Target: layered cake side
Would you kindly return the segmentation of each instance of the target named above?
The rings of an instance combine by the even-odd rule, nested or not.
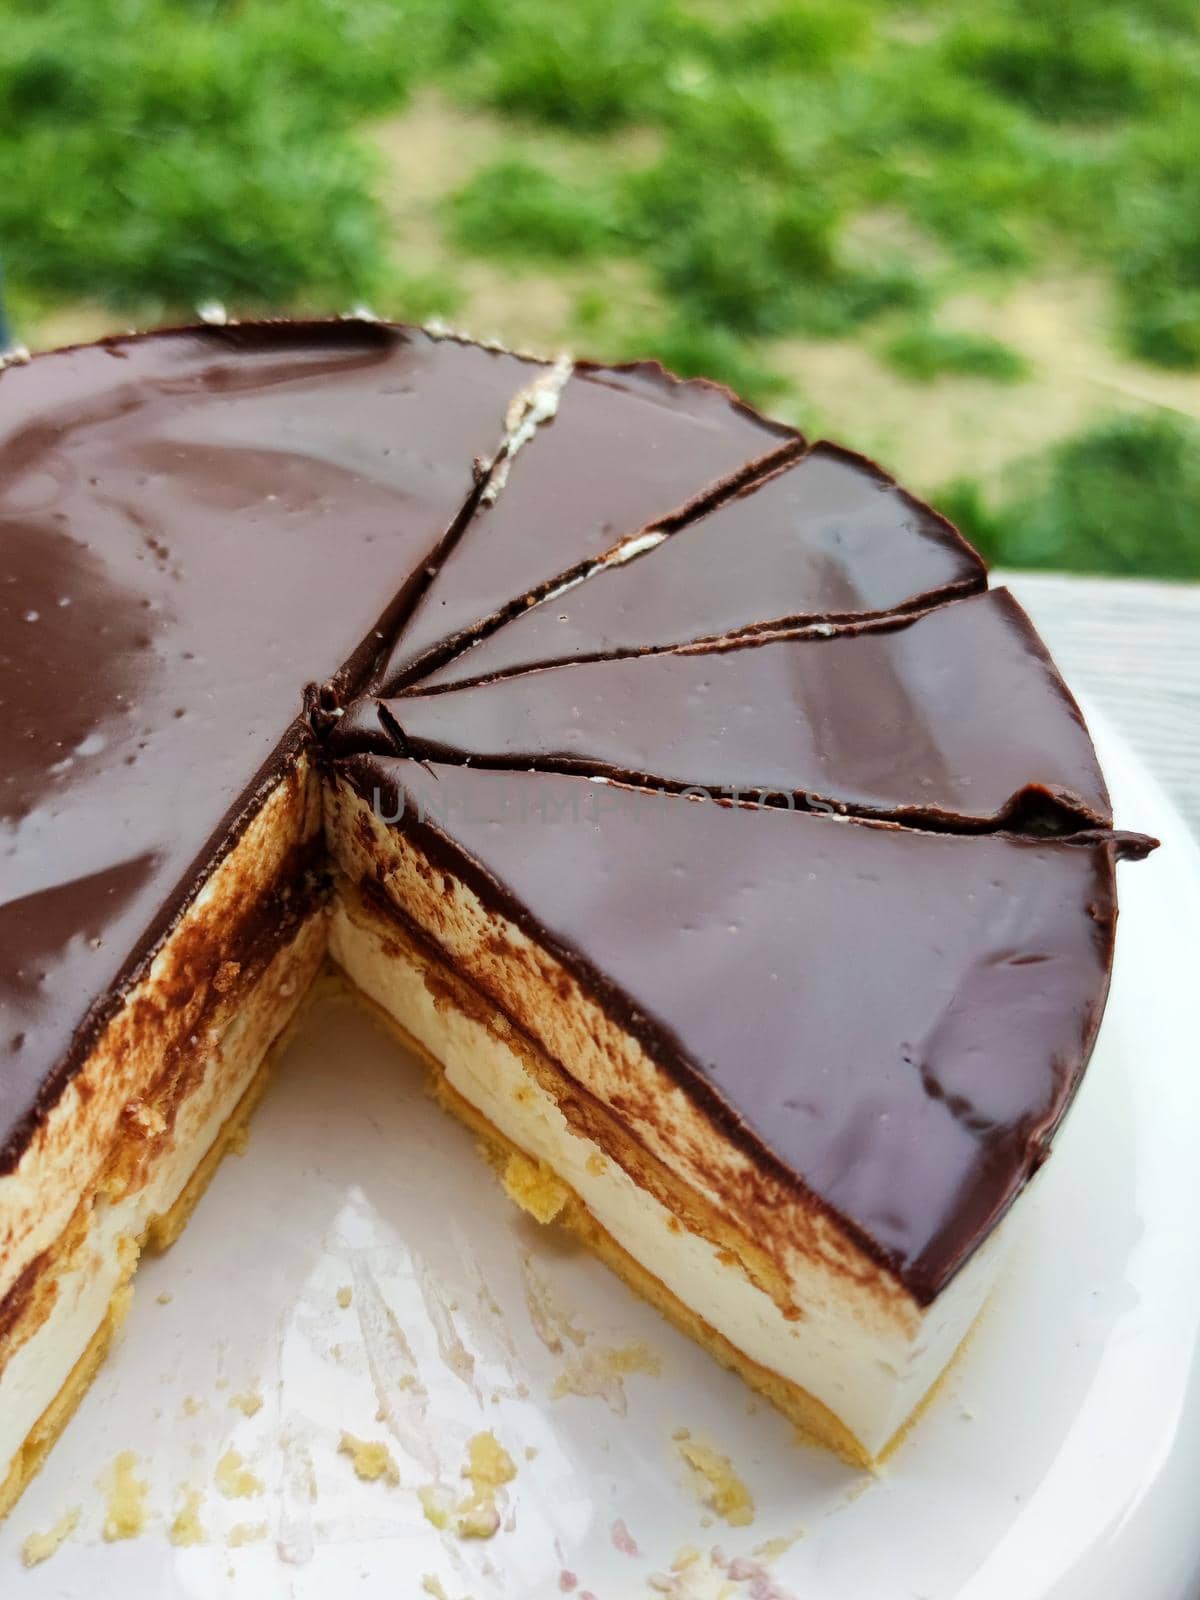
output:
[[[321,831],[318,743],[356,689],[376,679],[401,627],[486,494],[491,504],[541,427],[552,422],[571,369],[416,330],[350,320],[187,329],[113,340],[12,365],[0,378],[0,655],[4,869],[0,913],[0,1515],[20,1492],[87,1384],[120,1313],[140,1247],[169,1243],[263,1080],[264,1062],[296,1012],[326,954],[329,888]],[[630,530],[680,504],[704,503],[795,444],[790,430],[758,420],[717,389],[656,375],[627,381],[650,386],[673,446],[662,469],[649,458],[629,509]],[[611,478],[628,436],[611,428],[600,471]]]
[[[1115,920],[1112,836],[1087,832],[1068,841],[936,833],[641,790],[559,774],[490,771],[360,755],[339,762],[328,822],[331,851],[354,892],[336,911],[332,951],[354,980],[442,1063],[451,1089],[515,1145],[569,1183],[598,1227],[734,1351],[765,1371],[799,1420],[858,1460],[879,1455],[948,1361],[981,1304],[997,1256],[977,1253],[1043,1156],[1086,1062],[1104,1004]],[[434,965],[425,1017],[414,1027],[413,934]],[[625,1205],[615,1209],[590,1170],[591,1142],[622,1175]],[[483,1015],[439,990],[438,966],[451,969],[484,999]],[[512,1049],[495,1016],[506,1017],[535,1064]]]
[[[66,1086],[0,1185],[4,1273],[0,1328],[0,1515],[9,1508],[41,1461],[81,1396],[123,1314],[140,1249],[164,1247],[173,1240],[226,1144],[254,1106],[270,1047],[283,1035],[324,961],[327,941],[327,899],[320,874],[300,863],[320,860],[320,785],[307,758],[279,782],[88,1048]]]
[[[119,1313],[141,1243],[164,1243],[175,1230],[325,957],[328,889],[321,830],[320,784],[304,696],[331,707],[362,682],[388,639],[389,616],[414,595],[428,559],[474,502],[504,437],[510,399],[545,369],[517,358],[368,323],[185,330],[48,355],[0,375],[0,712],[3,871],[0,916],[0,1513],[20,1492],[85,1386]]]
[[[540,1217],[560,1216],[643,1293],[816,1435],[856,1461],[877,1459],[950,1359],[994,1277],[1011,1211],[1078,1085],[1104,1004],[1115,917],[1113,860],[1145,845],[1113,833],[1108,797],[1080,713],[1025,618],[951,526],[863,459],[760,418],[715,385],[677,380],[659,368],[551,364],[370,321],[181,330],[53,354],[0,374],[0,826],[0,1515],[36,1468],[103,1353],[142,1245],[169,1243],[262,1084],[265,1064],[329,951],[359,990],[428,1061],[444,1102],[496,1145],[511,1193]]]

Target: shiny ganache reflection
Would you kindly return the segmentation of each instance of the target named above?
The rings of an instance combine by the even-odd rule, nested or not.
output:
[[[374,629],[475,490],[474,460],[498,449],[507,399],[537,369],[509,355],[367,323],[183,331],[42,356],[0,376],[0,1153],[53,1094],[85,1020],[97,1021],[235,831],[234,819],[306,735],[299,719],[306,682],[354,682],[382,646]]]

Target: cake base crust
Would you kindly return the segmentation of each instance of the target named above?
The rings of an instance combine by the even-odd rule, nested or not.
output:
[[[110,1302],[106,1315],[55,1397],[39,1418],[16,1454],[0,1487],[0,1520],[5,1517],[41,1468],[49,1453],[91,1386],[126,1315],[132,1296],[132,1287],[127,1277]]]
[[[296,1032],[318,989],[319,979],[307,988],[283,1029],[271,1041],[235,1105],[168,1208],[150,1217],[138,1239],[120,1238],[121,1276],[102,1318],[56,1395],[47,1405],[16,1452],[0,1485],[0,1520],[7,1515],[36,1474],[97,1375],[132,1302],[134,1274],[142,1254],[163,1254],[178,1240],[226,1155],[240,1147],[252,1116],[266,1093],[276,1063]]]
[[[361,1006],[400,1047],[418,1059],[425,1070],[427,1090],[442,1108],[462,1122],[478,1139],[481,1154],[495,1170],[511,1199],[542,1225],[562,1225],[645,1302],[768,1401],[794,1424],[803,1441],[830,1449],[850,1465],[868,1469],[876,1463],[839,1419],[817,1398],[750,1359],[680,1299],[645,1266],[624,1249],[595,1218],[577,1194],[561,1178],[555,1177],[566,1197],[550,1218],[527,1205],[503,1179],[513,1157],[528,1161],[529,1156],[448,1083],[441,1061],[387,1011],[341,974],[340,980],[345,1001]]]

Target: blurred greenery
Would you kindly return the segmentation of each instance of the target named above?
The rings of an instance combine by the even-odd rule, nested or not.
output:
[[[915,324],[894,337],[883,347],[882,355],[894,369],[919,382],[927,382],[946,374],[977,375],[1005,382],[1015,382],[1026,374],[1027,364],[1021,356],[994,338],[962,331],[941,329],[928,325]]]
[[[938,309],[966,287],[1002,288],[1049,265],[1102,276],[1113,292],[1113,350],[1174,373],[1200,371],[1200,7],[1190,0],[624,0],[54,0],[6,0],[0,40],[0,247],[18,320],[82,299],[138,321],[179,314],[212,297],[240,310],[371,305],[410,317],[455,309],[465,268],[574,274],[562,336],[605,355],[652,351],[685,373],[708,371],[762,402],[786,389],[778,351],[787,340],[856,339],[912,384],[1020,382],[1027,358],[993,336],[944,323]],[[952,487],[953,506],[994,556],[1009,562],[1198,575],[1200,496],[1195,425],[1135,416],[1093,428],[1011,471],[1000,500],[977,484]],[[512,136],[460,163],[436,216],[446,247],[432,264],[407,262],[382,195],[387,163],[366,125],[403,109],[416,89],[433,85],[469,118],[496,115]],[[617,286],[623,263],[644,274],[650,296],[631,311]]]
[[[1063,442],[1016,474],[1010,498],[999,508],[988,503],[976,484],[961,481],[946,488],[937,498],[940,506],[988,558],[1020,567],[1101,570],[1122,574],[1200,579],[1200,541],[1197,537],[1196,513],[1200,503],[1200,432],[1168,416],[1117,419]]]
[[[450,209],[454,238],[464,249],[486,255],[513,256],[520,260],[541,258],[568,260],[590,259],[610,253],[618,237],[615,215],[609,197],[602,193],[590,196],[541,167],[510,158],[483,169],[452,199]]]

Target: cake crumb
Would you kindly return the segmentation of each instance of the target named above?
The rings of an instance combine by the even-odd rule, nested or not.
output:
[[[768,1540],[754,1548],[754,1555],[768,1561],[776,1561],[784,1554],[800,1539],[804,1536],[804,1529],[797,1529],[792,1534],[779,1536]]]
[[[386,1481],[391,1486],[398,1486],[400,1479],[397,1466],[386,1444],[380,1441],[364,1441],[343,1430],[337,1451],[351,1460],[356,1476],[364,1482]]]
[[[490,1539],[502,1526],[497,1497],[504,1486],[516,1477],[517,1470],[511,1456],[490,1431],[476,1433],[468,1442],[468,1458],[460,1473],[471,1485],[470,1493],[456,1504],[452,1492],[439,1483],[424,1486],[417,1492],[426,1518],[438,1530],[452,1529],[460,1539]]]
[[[588,1173],[595,1177],[602,1177],[607,1172],[607,1166],[604,1157],[594,1150],[587,1158],[585,1165]]]
[[[538,1453],[538,1447],[531,1445],[527,1445],[524,1450],[525,1459],[531,1462],[536,1459]]]
[[[21,1548],[22,1562],[27,1569],[36,1566],[52,1557],[75,1530],[79,1522],[81,1513],[80,1506],[71,1507],[46,1533],[32,1533],[25,1540]]]
[[[465,1539],[471,1538],[483,1540],[492,1538],[501,1526],[501,1521],[499,1509],[494,1502],[486,1501],[479,1504],[468,1504],[461,1508],[456,1517],[455,1529],[459,1537]]]
[[[418,1490],[418,1495],[426,1520],[435,1528],[442,1532],[448,1528],[450,1520],[450,1508],[447,1502],[448,1498],[445,1491],[438,1484],[421,1486]]]
[[[192,1396],[187,1396],[182,1403],[182,1409],[185,1416],[195,1416],[200,1412],[203,1406],[203,1402]]]
[[[500,1521],[496,1498],[497,1492],[516,1477],[517,1469],[511,1457],[491,1431],[482,1431],[468,1440],[468,1460],[461,1475],[470,1482],[472,1489],[469,1499],[460,1505],[456,1524],[460,1537],[489,1538],[498,1530]]]
[[[336,1297],[338,1306],[343,1309],[347,1309],[351,1304],[353,1292],[352,1287],[348,1285],[344,1285],[338,1289]]]
[[[156,1303],[161,1306],[169,1305],[173,1299],[173,1294],[169,1291],[162,1291],[156,1297]]]
[[[492,1432],[486,1431],[475,1434],[468,1443],[468,1463],[462,1470],[462,1476],[470,1481],[476,1492],[493,1490],[513,1480],[516,1475],[516,1468],[511,1457]]]
[[[235,1525],[230,1531],[227,1541],[228,1546],[236,1548],[265,1540],[268,1533],[268,1525],[264,1522],[253,1524],[244,1523]]]
[[[184,1485],[182,1489],[184,1503],[169,1526],[168,1537],[171,1544],[177,1547],[190,1547],[204,1542],[205,1535],[199,1519],[199,1511],[203,1498],[201,1489]]]
[[[105,1477],[104,1486],[107,1491],[106,1513],[101,1534],[106,1542],[114,1542],[139,1536],[144,1530],[148,1515],[146,1501],[149,1485],[135,1476],[137,1457],[134,1452],[128,1450],[118,1453]]]
[[[514,1151],[508,1158],[502,1177],[503,1185],[510,1198],[537,1221],[547,1225],[561,1213],[569,1197],[569,1191],[548,1166]]]
[[[227,1499],[256,1497],[263,1492],[263,1483],[246,1465],[243,1458],[237,1450],[230,1448],[218,1461],[215,1473],[215,1482],[221,1494]]]
[[[679,1453],[691,1470],[694,1487],[704,1503],[731,1526],[738,1527],[748,1526],[753,1522],[755,1513],[754,1501],[746,1485],[735,1472],[729,1459],[713,1447],[695,1440],[688,1439],[678,1443]]]
[[[167,1123],[166,1117],[161,1107],[156,1105],[149,1105],[141,1099],[133,1099],[125,1108],[125,1115],[141,1134],[151,1137],[157,1137],[166,1131]],[[99,947],[98,941],[94,947]]]
[[[248,1418],[253,1417],[262,1409],[263,1403],[262,1397],[254,1391],[247,1391],[231,1397],[228,1403],[230,1408],[239,1411]]]

